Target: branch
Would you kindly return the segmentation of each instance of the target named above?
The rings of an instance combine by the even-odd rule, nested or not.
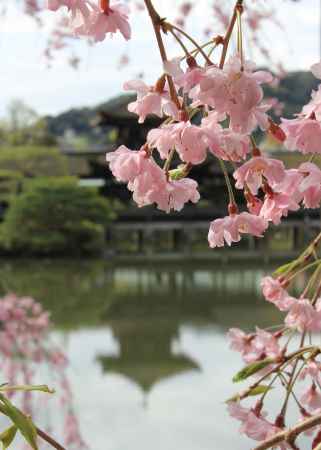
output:
[[[219,68],[222,69],[224,65],[226,57],[229,44],[234,27],[237,19],[237,11],[241,6],[242,8],[243,0],[237,0],[236,6],[234,7],[234,11],[229,25],[226,33],[224,37],[224,42],[223,47]]]
[[[316,426],[321,424],[321,413],[316,415],[301,422],[292,428],[283,431],[276,434],[270,438],[266,440],[257,446],[254,450],[266,450],[277,445],[278,444],[284,441],[293,444],[298,435]]]
[[[321,352],[321,347],[315,346],[310,346],[297,350],[291,353],[286,356],[274,367],[255,382],[242,392],[239,395],[239,399],[241,400],[247,397],[250,392],[255,388],[261,384],[264,380],[274,373],[278,372],[283,366],[291,361],[296,357],[302,355],[307,352],[318,354]]]
[[[45,441],[51,445],[51,446],[57,450],[66,450],[65,448],[56,441],[50,436],[46,433],[37,427],[36,426],[36,431],[39,437],[40,437]]]
[[[157,42],[159,50],[163,63],[167,61],[167,56],[166,52],[161,33],[161,28],[162,20],[159,15],[155,9],[151,0],[144,0],[147,9],[152,22]],[[166,77],[168,82],[171,97],[173,101],[176,105],[179,111],[181,109],[181,105],[177,94],[173,80],[171,76],[167,75]]]

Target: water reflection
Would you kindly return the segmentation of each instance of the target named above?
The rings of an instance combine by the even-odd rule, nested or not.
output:
[[[250,448],[246,440],[237,438],[237,425],[227,417],[223,403],[233,390],[230,380],[233,373],[241,364],[239,356],[229,351],[224,336],[227,327],[238,326],[248,329],[256,324],[262,327],[280,323],[280,317],[274,308],[261,300],[259,284],[263,273],[271,271],[268,266],[262,269],[245,265],[215,265],[208,263],[194,265],[184,262],[166,265],[138,266],[113,265],[102,261],[9,261],[2,266],[1,278],[4,286],[20,294],[33,296],[49,310],[56,327],[55,335],[61,342],[70,359],[71,365],[68,375],[71,382],[83,434],[93,450],[122,450],[127,447],[135,450],[160,449],[209,450],[219,444],[219,448],[240,450]]]

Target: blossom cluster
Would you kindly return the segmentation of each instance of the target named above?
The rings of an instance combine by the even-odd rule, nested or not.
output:
[[[310,101],[294,119],[281,118],[280,125],[272,120],[270,110],[276,106],[275,99],[264,99],[264,85],[278,82],[269,71],[257,70],[254,63],[245,59],[242,28],[244,5],[242,0],[237,0],[230,20],[219,7],[214,7],[227,29],[224,36],[217,36],[208,43],[200,45],[187,33],[158,14],[150,0],[143,1],[152,21],[163,65],[159,78],[154,85],[148,85],[140,79],[124,83],[124,90],[137,92],[137,99],[128,105],[129,112],[137,115],[138,123],[143,123],[148,115],[155,115],[164,120],[158,128],[150,130],[141,149],[130,149],[123,145],[106,155],[110,169],[117,180],[127,185],[139,207],[155,204],[157,208],[166,212],[180,211],[187,202],[197,203],[200,199],[198,184],[193,178],[193,167],[211,158],[218,161],[225,180],[229,199],[226,216],[214,219],[209,225],[208,240],[210,247],[220,247],[239,241],[244,233],[261,238],[271,224],[278,225],[290,212],[305,208],[319,208],[321,201],[321,170],[314,158],[321,154],[321,86],[313,93]],[[320,347],[312,344],[312,334],[321,332],[321,263],[316,250],[321,241],[321,233],[303,254],[273,277],[265,277],[262,282],[262,292],[266,300],[285,313],[284,323],[274,331],[257,328],[252,334],[236,328],[229,331],[231,347],[240,353],[246,366],[233,378],[236,383],[255,376],[253,384],[228,402],[229,413],[241,422],[240,431],[256,441],[263,442],[262,448],[298,448],[295,441],[300,433],[308,429],[312,434],[312,449],[321,448],[321,420]],[[48,7],[52,10],[68,7],[73,34],[90,36],[97,41],[103,40],[108,33],[120,32],[127,40],[130,36],[127,8],[117,3],[111,4],[108,0],[48,0]],[[304,160],[297,167],[289,168],[281,160],[262,153],[255,139],[258,128],[262,136],[270,135],[288,150],[301,152]],[[277,382],[286,392],[278,415],[272,420],[264,410],[266,397]],[[168,59],[164,42],[165,36],[172,35],[185,54],[178,58]],[[291,294],[290,285],[299,274],[308,274],[314,268],[300,297]],[[294,400],[299,412],[297,423],[291,430],[286,427],[287,409],[290,398]],[[255,30],[265,15],[259,11],[246,17],[247,24]],[[235,27],[237,30],[237,51],[229,55],[229,44]],[[191,12],[192,4],[187,1],[181,12],[181,26]],[[245,201],[242,210],[235,200],[234,190],[239,190]],[[243,400],[254,396],[261,396],[252,407],[244,406]],[[300,336],[300,344],[293,352],[289,346],[297,332]],[[313,75],[321,80],[321,62],[311,67]],[[211,60],[218,47],[222,49],[218,61]],[[306,421],[313,416],[318,418],[310,428]],[[299,395],[296,390],[301,381],[304,390]]]
[[[152,114],[166,118],[164,124],[148,133],[146,144],[139,150],[130,150],[122,146],[114,152],[107,153],[107,160],[114,175],[119,181],[127,183],[139,207],[155,203],[159,209],[166,211],[182,209],[187,201],[197,202],[199,198],[197,182],[186,176],[194,165],[201,164],[209,157],[214,157],[235,167],[233,175],[235,183],[234,188],[243,191],[247,204],[247,210],[240,213],[232,197],[228,216],[212,221],[207,238],[211,247],[219,247],[239,241],[243,232],[258,237],[262,236],[270,223],[277,224],[291,211],[297,211],[301,208],[319,208],[321,200],[321,170],[314,162],[303,162],[297,168],[287,169],[282,161],[263,155],[253,141],[252,133],[259,126],[263,131],[271,134],[291,150],[295,148],[303,153],[321,153],[321,125],[319,109],[321,104],[321,88],[314,94],[311,101],[294,120],[282,120],[281,127],[272,122],[267,113],[271,105],[263,100],[262,84],[272,82],[272,75],[264,71],[256,71],[252,63],[242,61],[240,55],[236,54],[221,68],[213,64],[201,68],[191,56],[188,60],[188,67],[184,72],[178,59],[164,63],[164,74],[154,86],[148,86],[140,80],[125,83],[124,89],[137,91],[137,100],[128,106],[129,111],[137,114],[139,122],[144,122],[147,115]],[[172,98],[166,76],[170,76],[179,92],[178,101]],[[183,163],[175,170],[168,170],[174,151]],[[197,112],[202,116],[198,123],[192,120]],[[160,160],[166,161],[163,169],[156,163]],[[317,75],[320,65],[315,65],[312,72]]]
[[[47,0],[47,8],[54,11],[66,6],[71,16],[70,25],[75,35],[92,37],[96,41],[103,41],[108,33],[113,34],[119,31],[127,41],[131,36],[131,29],[128,20],[129,9],[125,4],[117,3],[110,5],[109,0],[100,0],[98,3],[91,0]]]
[[[0,299],[0,352],[1,356],[0,367],[4,381],[10,385],[32,385],[38,369],[41,365],[49,367],[52,374],[56,376],[60,386],[59,390],[60,398],[60,410],[64,419],[64,429],[65,441],[69,448],[86,448],[79,430],[78,420],[72,407],[72,393],[66,373],[68,362],[66,355],[57,347],[49,342],[49,333],[51,326],[49,315],[40,304],[30,297],[19,297],[14,294],[9,294]],[[30,415],[35,412],[33,406],[31,392],[25,391],[22,397],[22,408],[24,412]],[[11,396],[15,395],[14,390],[7,395]]]
[[[298,426],[311,416],[321,412],[321,364],[319,347],[304,348],[305,337],[310,333],[321,333],[321,298],[320,279],[321,267],[317,259],[316,269],[302,295],[298,298],[289,293],[288,288],[291,281],[300,272],[299,267],[288,270],[285,275],[275,277],[267,276],[262,279],[261,285],[262,293],[266,301],[275,305],[280,312],[285,312],[284,325],[274,332],[257,328],[254,333],[246,333],[237,328],[230,329],[228,333],[231,348],[240,353],[245,364],[249,367],[258,364],[257,370],[248,373],[259,378],[259,382],[254,384],[255,388],[261,385],[262,389],[256,393],[264,395],[251,408],[245,407],[239,401],[251,394],[251,389],[245,394],[233,399],[228,402],[228,410],[231,416],[241,422],[240,432],[254,440],[263,442],[286,429],[285,421],[289,396],[294,396],[299,412]],[[285,401],[279,415],[273,420],[267,418],[267,414],[263,409],[265,396],[278,377],[282,381],[282,385],[286,390]],[[294,335],[298,331],[301,335],[301,343],[297,351],[289,355],[288,347]],[[313,441],[311,449],[320,443],[321,427],[317,426],[308,432]],[[312,296],[308,296],[309,286],[314,278],[316,282],[317,289]],[[291,448],[286,441],[286,432],[284,438],[280,439],[278,448],[283,449]],[[266,378],[270,383],[265,391],[266,386],[261,384]],[[307,268],[303,259],[300,265]],[[270,379],[274,374],[278,375],[274,378]]]

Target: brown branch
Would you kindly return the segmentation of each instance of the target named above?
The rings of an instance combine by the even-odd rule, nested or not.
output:
[[[321,424],[321,413],[309,418],[289,429],[287,429],[276,434],[270,438],[266,440],[253,449],[256,450],[266,450],[284,441],[289,443],[293,445],[295,440],[297,436],[306,431],[316,426]]]
[[[167,56],[166,52],[161,33],[162,20],[159,15],[155,9],[151,0],[144,0],[147,9],[152,22],[157,42],[159,50],[163,63],[167,61]],[[176,105],[179,110],[181,109],[181,105],[177,94],[173,80],[171,76],[167,75],[166,77],[168,82],[171,98]]]
[[[224,65],[230,40],[237,18],[237,11],[243,4],[243,0],[237,0],[237,2],[229,25],[226,33],[224,37],[224,40],[222,53],[219,65],[219,68],[222,69]]]
[[[36,431],[38,436],[48,443],[54,448],[57,450],[66,450],[65,448],[56,441],[50,436],[46,433],[37,427],[36,426]]]

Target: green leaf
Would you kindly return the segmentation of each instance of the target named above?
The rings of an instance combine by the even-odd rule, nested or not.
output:
[[[4,385],[0,386],[0,392],[21,391],[26,391],[24,392],[32,391],[36,391],[48,393],[53,394],[55,391],[51,389],[46,385],[17,385],[19,386],[11,385]]]
[[[0,434],[0,441],[2,442],[2,446],[3,450],[5,450],[10,446],[14,439],[16,435],[18,428],[14,425],[12,425],[12,426],[8,428]]]
[[[34,425],[31,419],[28,417],[12,404],[4,395],[0,394],[0,399],[2,403],[0,409],[1,412],[9,417],[19,430],[29,444],[34,450],[38,450],[37,442],[36,441],[37,437],[37,433]]]
[[[273,275],[276,276],[282,275],[284,273],[293,266],[295,265],[296,261],[291,261],[293,262],[287,263],[281,266],[273,272]]]
[[[178,168],[169,171],[169,175],[171,180],[180,180],[186,176],[186,170],[183,168]]]
[[[247,393],[246,397],[259,395],[264,394],[273,388],[271,386],[263,385],[259,385],[254,388]],[[241,398],[241,394],[237,394],[227,400],[226,403],[232,402],[236,402],[240,400]]]
[[[250,364],[245,367],[240,371],[233,377],[233,382],[235,383],[240,382],[246,379],[257,372],[261,370],[273,362],[274,362],[274,360],[270,358],[268,358],[261,361],[255,362]]]

